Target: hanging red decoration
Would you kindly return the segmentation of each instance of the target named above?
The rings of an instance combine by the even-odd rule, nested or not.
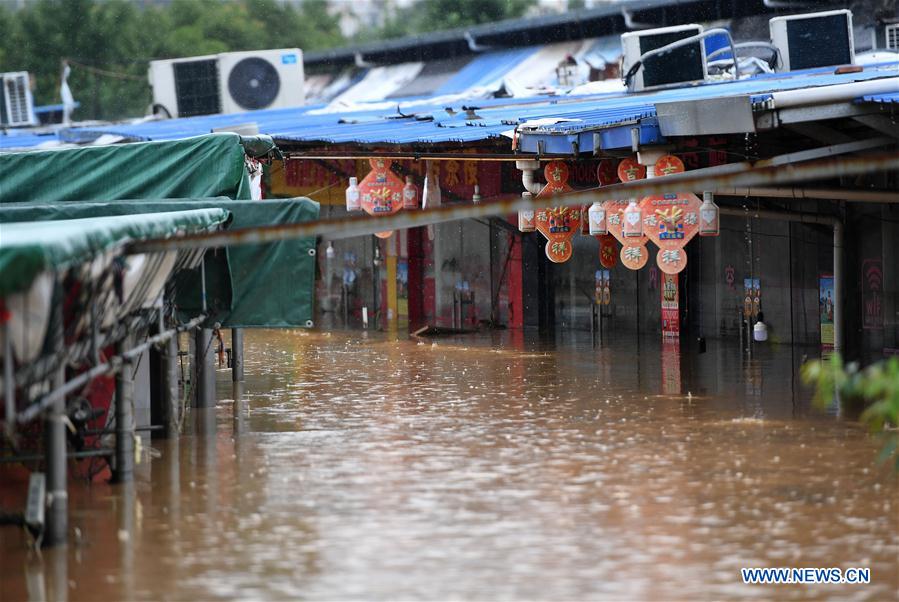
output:
[[[617,166],[614,161],[608,159],[604,159],[598,162],[596,173],[597,179],[599,186],[607,186],[618,182]]]
[[[537,211],[535,217],[536,227],[544,236],[547,240],[545,253],[550,260],[556,263],[562,263],[570,259],[572,252],[571,238],[581,229],[581,212],[579,208],[565,207],[555,207]],[[539,198],[552,196],[574,190],[568,185],[569,171],[568,167],[563,161],[551,161],[545,166],[544,173],[547,183],[537,196]]]
[[[622,229],[625,219],[625,211],[630,204],[629,200],[610,200],[603,203],[606,213],[606,221],[608,232],[622,244],[620,255],[621,262],[626,267],[633,270],[642,268],[648,262],[649,252],[645,245],[649,240],[645,234],[625,237]],[[645,178],[646,169],[633,158],[627,158],[618,163],[617,174],[622,182],[630,181]]]
[[[683,162],[677,157],[673,155],[664,155],[657,160],[654,167],[656,177],[670,175],[678,173],[683,173],[685,169]]]
[[[658,246],[657,265],[664,273],[673,274],[680,272],[686,266],[687,260],[684,247],[698,233],[700,201],[697,196],[691,193],[668,193],[645,197],[640,204],[643,214],[644,233]],[[683,172],[684,167],[680,159],[672,155],[667,155],[660,158],[655,165],[657,177]]]
[[[371,216],[391,215],[399,211],[402,207],[402,196],[404,183],[390,168],[393,161],[383,158],[374,158],[369,160],[372,169],[358,185],[361,198],[362,209]],[[392,231],[375,233],[378,238],[388,238],[392,235]]]
[[[617,264],[618,258],[617,246],[614,237],[609,234],[598,236],[599,244],[599,254],[600,264],[605,268],[612,268]]]
[[[626,182],[643,179],[646,177],[646,167],[642,165],[634,158],[624,158],[619,164],[617,170],[618,179],[622,182]]]

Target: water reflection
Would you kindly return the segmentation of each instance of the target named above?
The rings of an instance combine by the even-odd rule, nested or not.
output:
[[[69,593],[71,599],[247,598],[374,599],[444,598],[635,599],[770,597],[782,598],[855,597],[890,598],[899,586],[899,520],[896,508],[899,484],[874,466],[877,445],[856,424],[815,412],[794,379],[801,354],[766,347],[747,360],[734,348],[712,340],[705,355],[664,348],[657,339],[607,336],[594,348],[589,335],[566,334],[549,341],[518,332],[421,342],[387,337],[281,331],[247,333],[247,383],[234,389],[228,372],[219,373],[218,411],[193,412],[184,438],[152,443],[160,456],[132,490],[104,485],[72,488],[72,523],[84,532],[84,541],[67,549]],[[868,586],[746,587],[739,580],[740,566],[871,566],[874,583]],[[31,596],[35,580],[18,535],[3,528],[0,535],[2,562],[3,600]],[[49,584],[51,563],[46,554],[40,565]]]

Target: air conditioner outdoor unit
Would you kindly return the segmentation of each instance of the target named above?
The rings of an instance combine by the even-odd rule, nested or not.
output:
[[[707,78],[707,66],[704,40],[697,41],[674,49],[664,54],[647,58],[640,69],[636,72],[631,83],[631,89],[635,91],[654,88],[667,87],[689,83],[703,81]],[[627,74],[643,54],[683,39],[698,35],[705,29],[699,24],[685,25],[629,32],[621,35],[621,40],[623,55],[623,72]]]
[[[0,126],[30,126],[38,124],[34,113],[33,100],[29,86],[29,72],[7,72],[0,74],[0,84],[2,84],[2,91],[0,91]]]
[[[820,67],[853,64],[855,59],[852,26],[852,12],[845,9],[772,18],[769,22],[771,40],[779,53],[777,67],[778,71],[790,71]]]
[[[298,48],[222,53],[221,54],[166,60],[151,61],[149,71],[150,83],[153,89],[153,111],[175,117],[224,113],[234,113],[251,110],[300,106],[304,104],[304,76],[302,52]]]

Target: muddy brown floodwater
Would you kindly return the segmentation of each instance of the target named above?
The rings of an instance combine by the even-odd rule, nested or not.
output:
[[[70,487],[72,537],[67,550],[28,553],[23,535],[12,527],[0,528],[0,600],[63,597],[73,600],[210,599],[539,599],[543,600],[800,599],[896,599],[899,588],[899,480],[874,462],[880,444],[849,419],[815,411],[794,376],[802,351],[762,349],[749,361],[736,349],[710,343],[708,354],[676,354],[653,339],[621,338],[598,348],[578,337],[539,343],[511,333],[423,342],[357,334],[257,331],[246,334],[246,385],[235,395],[226,370],[219,373],[219,405],[214,413],[196,412],[180,441],[151,443],[153,459],[141,462],[133,487],[74,484]],[[743,585],[740,567],[871,567],[870,585]]]

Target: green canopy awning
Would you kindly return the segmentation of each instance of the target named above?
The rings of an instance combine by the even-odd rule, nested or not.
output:
[[[170,237],[180,233],[199,232],[224,223],[230,214],[220,207],[180,211],[160,212],[54,221],[36,221],[9,223],[0,219],[0,297],[26,290],[39,274],[47,270],[62,270],[74,265],[88,261],[99,254],[131,241]]]
[[[235,199],[250,199],[249,179],[245,166],[245,152],[241,136],[231,133],[220,133],[173,141],[146,142],[68,149],[0,154],[0,203],[14,202],[53,203],[72,201],[103,201],[127,198],[198,198],[223,196]]]
[[[315,259],[315,239],[309,237],[272,243],[243,245],[229,248],[226,253],[206,254],[207,297],[213,320],[227,327],[303,327],[313,318]],[[227,228],[242,228],[262,225],[294,223],[318,219],[319,204],[307,199],[275,199],[260,201],[235,201],[225,198],[201,199],[122,200],[111,202],[86,202],[51,204],[11,203],[0,205],[0,223],[18,221],[67,220],[114,215],[129,215],[172,210],[185,210],[214,207],[227,209],[233,217]],[[185,316],[199,313],[198,271],[189,270],[175,275],[178,293],[177,304]]]

